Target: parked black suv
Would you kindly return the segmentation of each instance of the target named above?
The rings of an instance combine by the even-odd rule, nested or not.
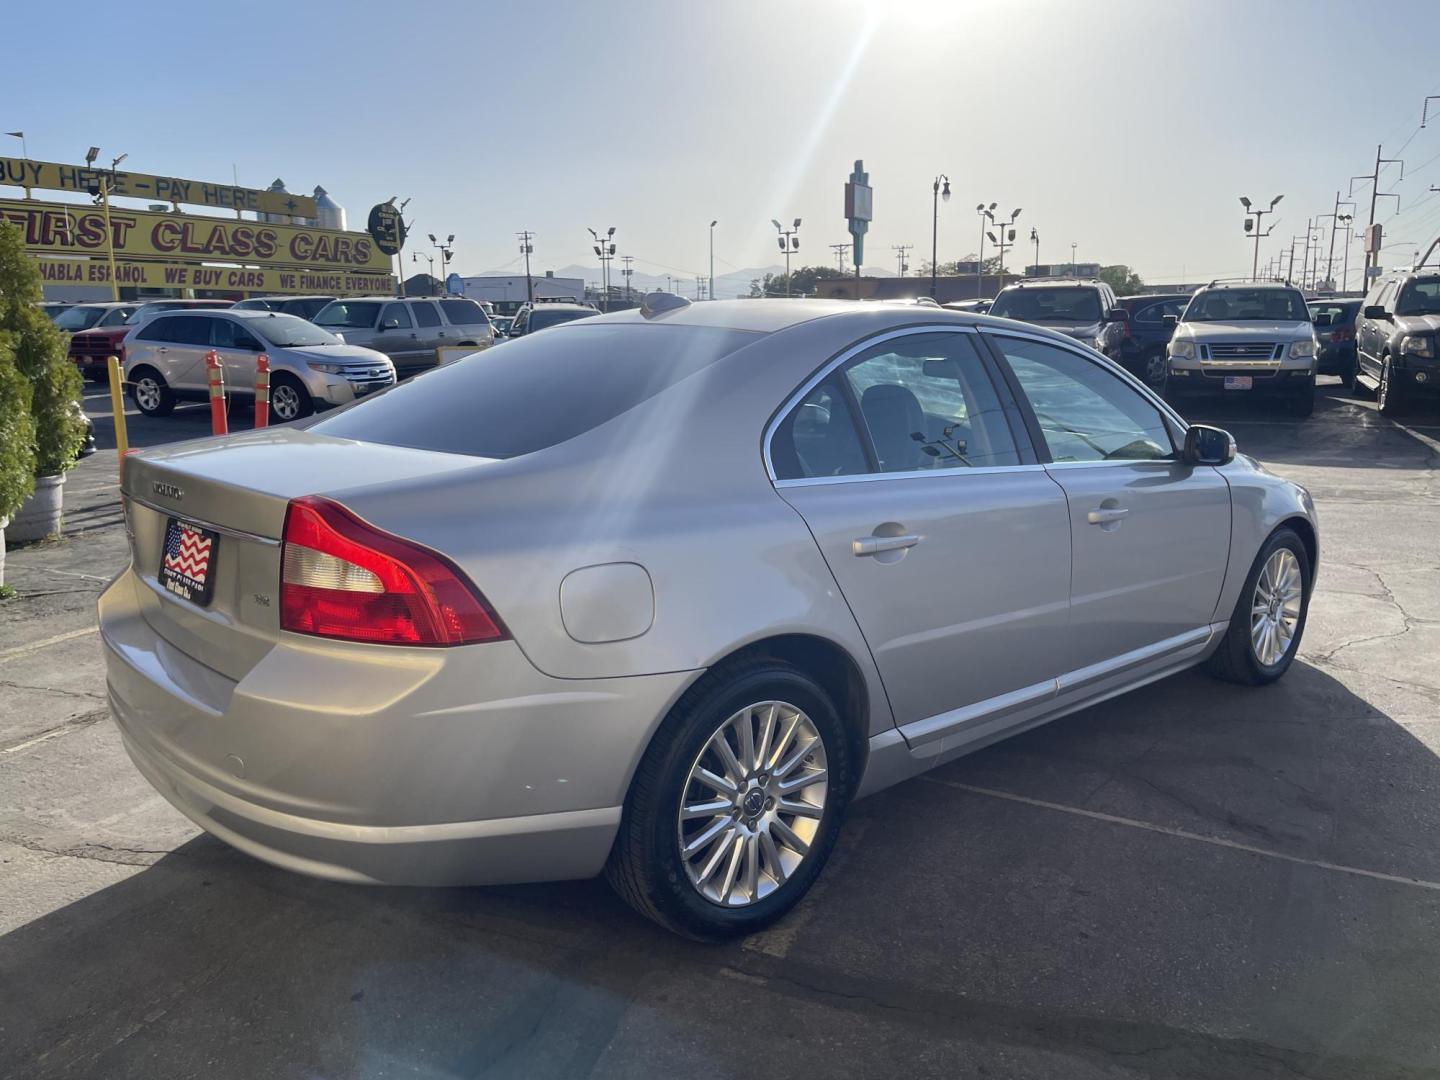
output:
[[[1374,391],[1381,412],[1389,416],[1405,412],[1415,397],[1440,391],[1440,360],[1437,356],[1437,340],[1440,336],[1440,273],[1409,271],[1388,276],[1377,283],[1366,297],[1356,325],[1356,348],[1358,367],[1352,390],[1357,394]]]
[[[1174,323],[1164,320],[1167,315],[1178,318],[1191,298],[1191,294],[1157,294],[1120,297],[1116,305],[1129,312],[1130,318],[1119,346],[1118,359],[1121,364],[1152,387],[1159,388],[1165,385],[1167,366],[1166,348],[1174,331]]]
[[[1307,301],[1319,344],[1317,373],[1338,375],[1345,387],[1352,387],[1356,369],[1355,329],[1362,304],[1361,298],[1328,298]]]

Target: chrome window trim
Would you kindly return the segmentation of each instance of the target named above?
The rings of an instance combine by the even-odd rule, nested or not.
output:
[[[162,507],[136,495],[126,495],[129,500],[168,518],[172,517],[219,534],[268,546],[281,546],[281,540],[244,531],[205,520],[186,513],[182,509]]]
[[[776,480],[773,485],[778,489],[889,480],[899,480],[947,477],[952,476],[961,477],[999,473],[1034,472],[1044,471],[1046,466],[1037,463],[1008,466],[960,467],[929,470],[914,470],[902,472],[863,473],[829,477],[810,477]]]
[[[1069,351],[1102,368],[1139,392],[1141,396],[1161,411],[1162,417],[1169,419],[1177,427],[1172,432],[1172,448],[1178,452],[1179,446],[1173,445],[1176,437],[1183,441],[1184,433],[1190,426],[1167,402],[1122,366],[1099,352],[1079,345],[1071,340],[1017,330],[1008,327],[992,329],[986,326],[983,333],[990,337],[1013,337],[1055,346]]]
[[[798,478],[782,481],[777,479],[771,453],[771,444],[778,427],[797,405],[820,383],[839,367],[862,352],[887,341],[914,335],[940,332],[944,333],[977,334],[979,329],[972,324],[939,323],[909,326],[880,333],[848,347],[825,364],[793,393],[776,412],[762,435],[762,454],[766,472],[773,485],[797,482],[845,480],[852,478],[846,477]],[[880,479],[914,475],[914,473],[882,473],[853,474],[870,479]],[[928,470],[922,475],[932,475],[942,472],[970,472],[975,470],[960,468],[952,470]],[[1023,466],[998,466],[986,468],[1018,468]]]

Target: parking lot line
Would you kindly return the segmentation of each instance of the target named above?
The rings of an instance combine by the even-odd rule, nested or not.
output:
[[[27,644],[0,651],[0,662],[70,640],[99,632],[97,627],[93,626],[75,630]]]
[[[1143,821],[974,785],[923,775],[923,781],[953,789],[1107,823],[1214,846],[1319,869],[1440,892],[1440,882],[1401,876],[1319,860],[1309,859],[1218,837],[1200,834]]]

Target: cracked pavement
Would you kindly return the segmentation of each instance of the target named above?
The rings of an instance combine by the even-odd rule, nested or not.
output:
[[[110,453],[86,460],[67,484],[67,539],[10,553],[6,574],[21,596],[0,606],[0,1077],[630,1077],[635,1075],[929,1077],[1440,1077],[1440,818],[1440,413],[1413,416],[1400,428],[1325,379],[1315,417],[1301,422],[1238,406],[1192,416],[1230,427],[1243,449],[1312,489],[1322,524],[1322,567],[1299,662],[1279,686],[1249,691],[1187,672],[998,745],[856,805],[826,875],[789,919],[748,941],[712,948],[677,940],[634,917],[599,881],[483,890],[370,889],[327,884],[272,869],[199,834],[133,771],[108,720],[92,612],[96,593],[125,560]],[[134,423],[137,444],[206,431],[204,408],[181,408],[170,420]],[[103,446],[109,434],[103,395],[90,396]]]

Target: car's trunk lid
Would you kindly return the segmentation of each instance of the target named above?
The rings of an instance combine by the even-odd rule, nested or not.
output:
[[[206,666],[238,681],[268,651],[279,635],[280,544],[286,509],[291,498],[309,494],[328,494],[485,466],[484,459],[332,438],[292,429],[277,429],[212,440],[175,444],[126,459],[124,474],[127,525],[145,618],[157,635]],[[203,530],[199,546],[186,549],[190,572],[203,567],[208,599],[195,589],[190,600],[166,585],[163,572],[171,519]]]

